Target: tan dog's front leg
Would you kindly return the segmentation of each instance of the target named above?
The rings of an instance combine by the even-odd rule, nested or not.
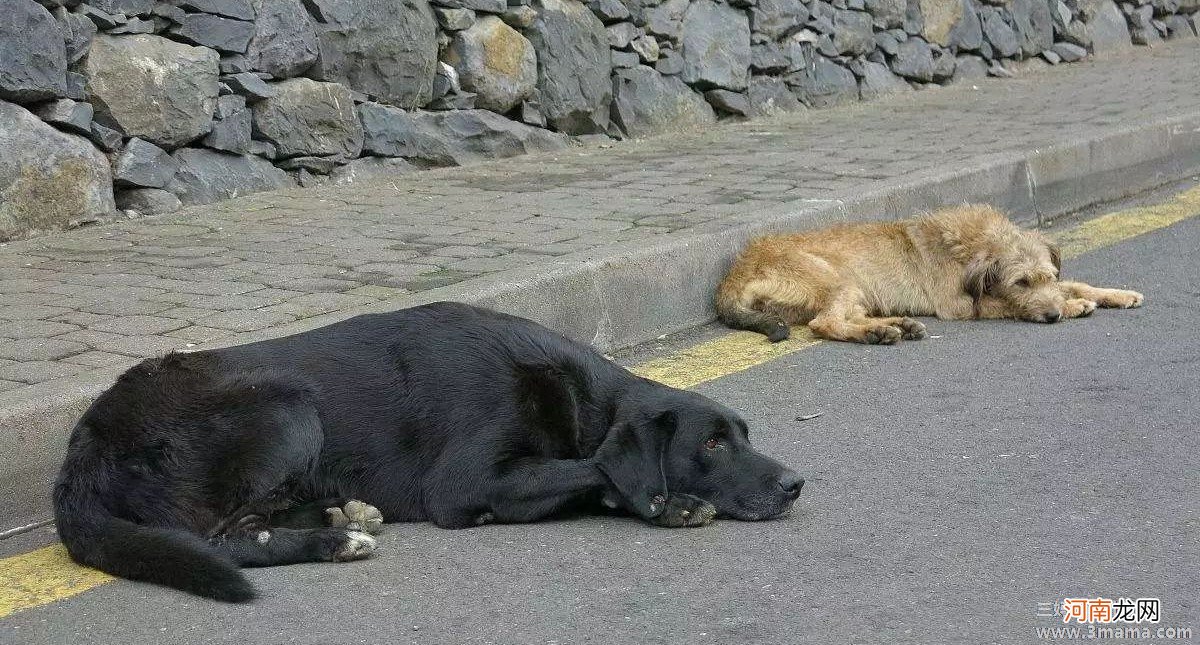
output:
[[[1074,299],[1080,299],[1091,301],[1100,307],[1109,308],[1136,308],[1141,306],[1145,297],[1140,293],[1135,291],[1094,287],[1082,282],[1064,281],[1059,284],[1064,295],[1069,299],[1068,304]]]
[[[1080,298],[1072,298],[1065,301],[1061,308],[1062,317],[1068,319],[1088,316],[1094,312],[1097,307],[1097,303],[1088,299]]]

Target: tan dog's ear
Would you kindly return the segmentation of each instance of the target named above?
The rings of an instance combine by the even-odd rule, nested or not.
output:
[[[963,290],[969,294],[976,303],[989,291],[995,287],[1000,281],[1000,265],[999,261],[985,257],[979,257],[969,263],[965,270],[963,278]]]
[[[1051,257],[1051,260],[1056,269],[1061,273],[1062,263],[1060,247],[1052,241],[1047,240],[1046,244]]]

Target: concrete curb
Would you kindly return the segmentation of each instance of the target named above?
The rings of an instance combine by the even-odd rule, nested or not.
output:
[[[969,201],[986,201],[1005,209],[1026,224],[1040,223],[1095,204],[1136,194],[1200,171],[1200,111],[1187,115],[1098,132],[1044,148],[982,158],[974,165],[913,174],[900,181],[880,182],[841,199],[813,200],[745,214],[717,228],[663,241],[633,243],[562,257],[546,264],[505,272],[383,303],[322,315],[267,330],[237,335],[219,343],[228,346],[292,334],[364,313],[392,310],[440,300],[455,300],[486,306],[533,319],[606,351],[712,321],[712,292],[736,253],[749,238],[766,233],[810,228],[828,223],[894,219],[941,206]],[[122,370],[106,369],[0,396],[0,531],[49,518],[49,492],[73,424],[91,402]]]

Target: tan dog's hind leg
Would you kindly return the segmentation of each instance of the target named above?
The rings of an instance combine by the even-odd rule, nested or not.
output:
[[[872,317],[867,315],[866,309],[861,303],[863,294],[856,289],[846,289],[836,294],[831,303],[807,324],[815,334],[828,339],[873,344],[892,345],[903,339],[923,339],[928,337],[924,324],[910,318],[902,317]]]
[[[1141,306],[1145,297],[1140,293],[1135,291],[1094,287],[1081,282],[1064,281],[1059,283],[1063,293],[1068,299],[1068,305],[1073,301],[1069,299],[1081,299],[1092,302],[1096,306],[1107,308],[1136,308]]]

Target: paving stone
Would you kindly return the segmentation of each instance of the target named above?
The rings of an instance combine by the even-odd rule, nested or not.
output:
[[[364,285],[344,292],[349,295],[358,295],[378,300],[387,300],[397,298],[411,293],[407,290],[377,285]]]
[[[237,295],[260,289],[265,285],[254,283],[229,281],[225,282],[176,280],[170,279],[152,279],[142,284],[148,287],[194,294],[219,296],[220,295]]]
[[[0,338],[16,339],[35,338],[44,338],[80,329],[81,327],[71,324],[41,320],[22,320],[18,321],[0,322]]]
[[[218,328],[238,332],[248,332],[294,321],[296,316],[280,312],[268,312],[260,310],[236,310],[223,312],[199,319],[195,321],[201,326]]]
[[[61,359],[62,363],[63,362],[95,368],[109,367],[115,365],[129,364],[132,360],[130,356],[94,350]]]
[[[111,315],[104,315],[78,311],[70,311],[50,319],[51,321],[65,323],[79,327],[86,327],[92,324],[111,319]]]
[[[185,340],[154,335],[142,335],[130,336],[90,330],[83,330],[70,333],[57,337],[75,343],[83,343],[93,349],[109,353],[123,354],[134,357],[145,358],[161,355],[185,345]]]
[[[138,315],[119,317],[90,325],[89,329],[126,335],[154,335],[177,329],[186,326],[185,322],[165,317]]]
[[[4,318],[11,320],[40,320],[67,313],[69,310],[62,307],[32,304],[5,307],[3,311]]]
[[[210,342],[233,335],[236,332],[218,328],[193,325],[169,332],[164,335],[182,339],[191,344],[200,344]]]
[[[457,258],[493,257],[503,254],[503,251],[493,248],[473,246],[449,246],[436,249],[432,251],[432,255]]]
[[[518,253],[511,253],[505,255],[488,258],[468,258],[448,263],[448,268],[459,271],[478,272],[487,272],[505,270],[525,266],[539,260],[534,256]]]
[[[300,319],[349,308],[373,302],[375,298],[338,293],[315,293],[304,295],[270,307],[265,308],[259,311],[282,313]]]
[[[0,358],[18,361],[53,361],[86,351],[88,346],[74,341],[58,338],[29,338],[27,339],[16,339],[6,342],[0,343]]]
[[[204,308],[192,307],[175,307],[160,312],[158,316],[191,322],[203,317],[209,316],[218,313],[216,310]]]
[[[27,361],[0,368],[0,380],[21,382],[28,384],[33,384],[77,374],[85,370],[85,367],[62,362],[46,361]]]
[[[104,314],[116,316],[131,315],[146,315],[155,314],[172,306],[168,303],[143,300],[97,299],[78,303],[75,307],[84,312],[96,314]]]

